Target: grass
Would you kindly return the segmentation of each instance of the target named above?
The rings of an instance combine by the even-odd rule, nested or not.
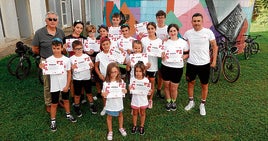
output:
[[[147,110],[147,117],[145,127],[145,135],[143,136],[130,134],[130,129],[132,125],[132,120],[130,112],[130,100],[128,95],[124,102],[124,125],[128,133],[127,137],[122,137],[118,131],[118,122],[116,118],[113,119],[114,140],[189,140],[229,140],[268,140],[268,86],[267,88],[268,80],[268,31],[262,32],[252,32],[252,34],[263,34],[258,40],[261,46],[261,52],[252,56],[249,60],[245,60],[242,54],[238,55],[241,67],[241,75],[237,82],[233,83],[228,83],[222,76],[217,84],[210,84],[208,97],[206,106],[207,114],[205,117],[200,116],[198,108],[200,100],[200,88],[198,83],[195,90],[195,98],[196,106],[192,111],[188,112],[184,111],[184,108],[187,104],[187,84],[183,76],[179,89],[179,96],[177,100],[178,107],[176,112],[167,112],[164,107],[165,101],[156,97],[154,99],[154,106],[152,110]],[[88,105],[82,105],[83,117],[79,118],[77,123],[70,123],[64,118],[65,113],[63,109],[58,108],[57,119],[58,130],[54,133],[50,131],[49,125],[50,125],[49,115],[45,112],[43,98],[42,85],[39,84],[35,68],[32,69],[30,76],[23,80],[18,80],[13,76],[9,75],[6,68],[6,64],[10,56],[0,60],[0,102],[1,119],[0,122],[0,140],[97,140],[106,140],[106,135],[107,129],[105,116],[93,115],[89,112]],[[101,101],[97,100],[99,112],[102,107]]]

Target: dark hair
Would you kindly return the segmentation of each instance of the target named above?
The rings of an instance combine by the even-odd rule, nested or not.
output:
[[[193,14],[192,18],[195,17],[199,17],[200,16],[203,20],[203,15],[200,13],[196,13],[194,14]]]
[[[117,82],[121,82],[122,81],[121,76],[120,70],[118,64],[116,62],[113,62],[109,63],[107,67],[105,81],[107,82],[111,82],[111,77],[110,79],[111,73],[112,68],[116,68],[118,72],[118,76],[117,74],[116,79]]]
[[[77,24],[82,24],[84,28],[84,23],[82,21],[78,20],[76,20],[73,24],[74,28]]]
[[[81,45],[82,47],[82,42],[78,40],[74,40],[72,43],[72,48],[75,49],[75,47]]]
[[[100,47],[101,51],[103,51],[102,44],[103,42],[108,41],[111,43],[110,39],[107,37],[101,37],[100,40]]]
[[[129,25],[127,24],[123,24],[124,25],[121,25],[120,29],[123,30],[121,29],[126,28],[130,29]]]
[[[156,17],[160,16],[164,16],[166,19],[166,14],[163,10],[159,10],[156,14]]]
[[[99,25],[98,28],[97,32],[100,33],[100,29],[102,29],[102,28],[106,30],[108,33],[109,31],[109,30],[107,26],[105,25]]]
[[[170,24],[167,29],[168,34],[170,29],[171,28],[173,27],[177,29],[178,32],[179,30],[179,26],[176,24]]]
[[[149,22],[146,27],[148,30],[148,26],[151,25],[156,29],[157,26],[156,26],[155,22]]]
[[[63,45],[63,43],[62,39],[58,38],[53,38],[52,41],[52,45],[58,46],[59,44]]]
[[[112,17],[113,18],[120,18],[121,20],[120,13],[117,13],[117,12],[113,14]]]
[[[143,79],[145,76],[145,69],[146,71],[144,63],[142,61],[138,61],[134,66],[134,75],[136,78],[136,69],[139,68],[140,68],[143,73],[142,72],[143,75]]]

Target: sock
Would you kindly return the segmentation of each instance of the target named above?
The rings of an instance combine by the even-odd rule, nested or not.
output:
[[[55,118],[51,118],[51,121],[55,121],[56,119]]]
[[[167,99],[167,102],[170,103],[171,101],[171,99]]]
[[[175,99],[171,99],[172,103],[175,103],[177,101]]]
[[[205,102],[207,101],[202,99],[201,102],[203,104],[207,103]]]
[[[95,104],[92,102],[89,103],[91,107],[93,105]]]
[[[194,100],[193,97],[189,97],[189,101],[193,101]]]
[[[70,113],[67,113],[66,111],[66,117],[70,117]]]
[[[76,107],[77,107],[81,106],[78,104],[73,105]]]

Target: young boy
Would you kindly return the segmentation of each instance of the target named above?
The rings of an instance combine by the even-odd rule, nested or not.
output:
[[[66,117],[69,121],[74,122],[78,121],[70,114],[69,92],[70,83],[71,79],[71,69],[70,60],[66,56],[62,55],[63,47],[63,43],[61,39],[59,38],[54,38],[52,41],[52,47],[53,55],[47,58],[44,65],[43,61],[40,65],[40,68],[42,68],[44,73],[46,73],[50,75],[50,91],[52,100],[50,116],[51,118],[51,125],[50,127],[52,131],[56,131],[57,130],[56,123],[56,114],[59,98],[60,93],[62,94],[62,98],[64,102],[64,106],[66,113]]]
[[[76,40],[72,42],[72,46],[74,51],[74,55],[71,57],[70,58],[71,62],[72,74],[74,88],[74,92],[75,96],[74,97],[74,101],[75,105],[74,106],[74,110],[79,118],[80,116],[81,118],[82,114],[80,107],[80,102],[81,92],[82,94],[84,89],[85,90],[90,106],[90,112],[91,110],[92,114],[96,114],[97,112],[96,106],[94,105],[94,101],[92,93],[91,85],[91,73],[90,68],[91,70],[94,66],[89,56],[88,55],[83,53],[83,46],[81,41],[77,40]]]
[[[112,16],[112,26],[109,27],[109,32],[108,36],[112,42],[116,42],[122,35],[120,28],[119,22],[120,23],[121,21],[120,14],[118,13],[114,13]]]

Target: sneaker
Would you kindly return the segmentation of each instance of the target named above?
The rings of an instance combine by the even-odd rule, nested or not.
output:
[[[66,118],[70,121],[74,123],[74,122],[78,122],[77,121],[72,115],[68,114],[67,116],[66,114]]]
[[[55,132],[57,129],[56,125],[56,121],[55,120],[51,120],[51,124],[50,127],[51,131]]]
[[[98,99],[97,96],[94,96],[93,99],[94,100],[96,101]]]
[[[184,108],[187,112],[188,111],[192,109],[193,107],[194,109],[195,104],[193,100],[191,101],[189,101],[188,105]]]
[[[169,111],[171,110],[172,104],[171,102],[170,102],[166,104],[166,110]]]
[[[161,90],[157,90],[156,94],[159,98],[164,99],[164,96],[161,95]]]
[[[133,126],[131,132],[133,134],[135,134],[137,130],[137,126]]]
[[[122,136],[127,136],[127,134],[124,128],[120,128],[119,130]]]
[[[82,117],[82,113],[80,107],[81,106],[77,106],[73,105],[74,110],[77,116],[78,117]]]
[[[199,107],[200,111],[200,115],[205,116],[206,115],[205,104],[201,103]]]
[[[176,111],[177,107],[175,102],[174,102],[172,103],[171,104],[171,109],[172,111]]]
[[[106,113],[106,111],[104,107],[100,114],[102,116],[104,116]]]
[[[81,104],[83,104],[87,103],[87,102],[84,98],[82,101],[81,99]]]
[[[113,138],[113,132],[108,132],[107,136],[107,140],[112,140]]]
[[[145,134],[144,127],[140,127],[140,131],[139,129],[140,135],[144,135]]]
[[[90,110],[92,114],[97,114],[97,108],[94,104],[90,106]]]
[[[149,100],[148,103],[149,103],[148,108],[151,109],[153,108],[153,100]]]

